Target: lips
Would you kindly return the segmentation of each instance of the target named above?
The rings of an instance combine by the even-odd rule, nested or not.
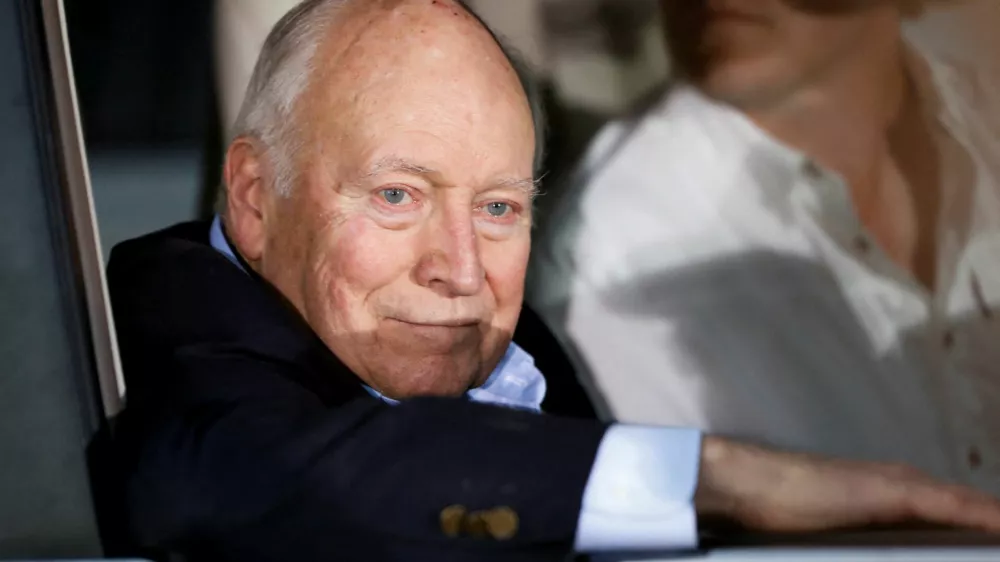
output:
[[[423,355],[447,354],[472,351],[480,347],[483,335],[478,320],[460,319],[436,319],[431,322],[421,319],[420,323],[393,319],[388,319],[379,331],[379,338],[384,344],[399,350],[408,350]]]
[[[419,328],[454,328],[473,327],[479,324],[479,319],[439,319],[426,321],[424,320],[406,320],[393,318],[392,320],[399,323]]]

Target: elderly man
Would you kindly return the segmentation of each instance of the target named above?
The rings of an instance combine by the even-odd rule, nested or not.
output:
[[[800,531],[918,519],[1000,531],[998,503],[965,489],[941,486],[906,468],[828,461],[743,446],[693,430],[615,425],[537,413],[547,383],[526,352],[510,342],[519,314],[530,243],[535,134],[529,102],[510,62],[483,24],[453,0],[308,0],[280,21],[263,47],[225,164],[226,203],[222,221],[178,226],[117,247],[109,264],[109,279],[130,397],[117,434],[127,472],[127,502],[135,539],[143,546],[179,552],[195,559],[281,561],[360,560],[558,560],[575,550],[687,549],[696,545],[695,514],[767,530]]]
[[[595,144],[590,161],[539,244],[529,299],[577,354],[609,414],[620,421],[688,425],[786,448],[915,465],[937,476],[1000,494],[1000,419],[994,413],[1000,402],[1000,270],[997,266],[1000,247],[1000,98],[981,74],[920,56],[901,36],[901,20],[921,6],[896,0],[751,0],[719,1],[663,0],[672,52],[684,79],[638,120],[611,126]]]

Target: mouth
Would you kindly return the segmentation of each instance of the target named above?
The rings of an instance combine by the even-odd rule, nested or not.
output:
[[[466,328],[478,326],[480,320],[476,319],[443,319],[431,321],[419,321],[390,318],[391,321],[417,328]]]
[[[394,341],[403,346],[417,346],[421,354],[446,354],[458,351],[476,349],[482,337],[479,320],[460,318],[425,320],[405,320],[388,318],[385,323],[383,335],[389,341]]]

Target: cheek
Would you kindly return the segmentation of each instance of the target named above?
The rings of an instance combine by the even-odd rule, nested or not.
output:
[[[356,315],[366,304],[371,296],[406,273],[409,259],[406,249],[408,245],[398,240],[400,233],[385,230],[373,224],[364,216],[349,219],[337,227],[336,231],[314,243],[311,259],[313,279],[318,280],[316,291],[322,291],[334,311],[346,311],[350,315]]]
[[[304,299],[308,297],[302,294],[302,282],[310,265],[309,256],[311,240],[304,230],[291,225],[300,224],[296,217],[282,217],[281,224],[282,228],[273,230],[266,240],[262,257],[258,264],[260,274],[277,288],[292,304],[301,309]]]
[[[527,234],[517,239],[488,245],[483,249],[482,260],[491,289],[497,301],[498,313],[501,317],[505,317],[513,312],[515,316],[520,307],[523,296],[524,283],[530,248],[529,238]]]

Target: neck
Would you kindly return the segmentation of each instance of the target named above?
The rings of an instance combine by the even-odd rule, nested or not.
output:
[[[928,109],[924,104],[937,102],[922,98],[904,57],[902,40],[897,35],[891,43],[857,49],[863,58],[844,61],[820,80],[765,111],[746,111],[750,118],[776,138],[805,153],[824,167],[838,173],[846,181],[858,217],[888,255],[930,289],[935,288],[937,218],[940,200],[940,158],[925,116]]]
[[[822,77],[797,90],[775,104],[763,109],[751,109],[745,112],[756,124],[779,140],[807,154],[820,164],[844,177],[855,193],[871,189],[878,180],[879,170],[890,152],[888,134],[905,105],[909,89],[901,37],[877,37],[870,45],[860,45],[828,68]]]

